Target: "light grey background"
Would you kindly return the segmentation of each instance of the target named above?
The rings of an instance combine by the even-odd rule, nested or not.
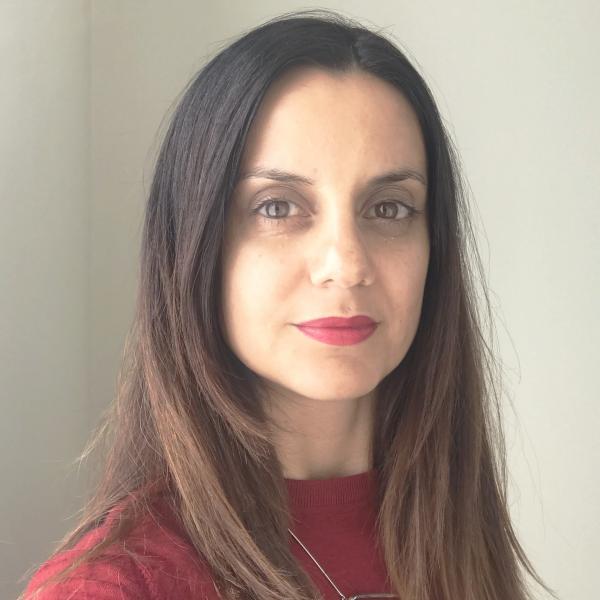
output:
[[[16,580],[45,557],[70,526],[85,494],[85,471],[70,467],[113,394],[124,338],[133,313],[142,214],[161,122],[185,83],[223,43],[268,18],[287,10],[317,7],[289,1],[173,2],[0,0],[0,406],[0,598],[14,597],[25,587]],[[374,0],[366,2],[328,2],[319,6],[340,10],[370,25],[384,27],[409,54],[430,85],[457,144],[471,190],[475,222],[495,308],[508,395],[516,410],[505,413],[509,452],[511,512],[525,548],[543,578],[566,600],[597,598],[597,566],[600,555],[600,472],[598,356],[599,330],[598,307],[600,251],[599,109],[600,4],[583,0],[424,1]]]

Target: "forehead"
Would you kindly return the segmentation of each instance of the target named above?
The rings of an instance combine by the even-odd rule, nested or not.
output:
[[[272,84],[265,94],[249,133],[242,159],[242,169],[265,166],[298,172],[326,183],[329,178],[346,178],[369,176],[392,168],[407,167],[426,173],[426,159],[421,130],[414,110],[399,90],[390,84],[364,71],[334,73],[311,67],[300,67],[290,70]]]

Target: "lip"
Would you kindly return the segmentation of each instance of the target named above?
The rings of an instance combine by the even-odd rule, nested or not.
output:
[[[378,324],[369,317],[361,315],[350,318],[331,317],[304,322],[296,325],[301,332],[309,337],[330,345],[350,345],[359,343],[369,337],[375,330]]]
[[[314,327],[337,328],[360,328],[374,325],[377,323],[372,319],[365,315],[358,315],[349,318],[335,317],[326,317],[307,321],[297,324],[301,327]]]

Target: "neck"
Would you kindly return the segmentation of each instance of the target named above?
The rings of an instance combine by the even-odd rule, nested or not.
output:
[[[284,477],[290,479],[323,479],[347,476],[365,472],[372,468],[372,439],[374,394],[370,394],[356,399],[332,400],[325,401],[306,398],[280,398],[276,402],[272,400],[267,403],[267,412],[272,428],[274,445],[284,473]]]

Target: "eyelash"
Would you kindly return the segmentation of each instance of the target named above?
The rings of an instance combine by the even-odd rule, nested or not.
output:
[[[398,219],[393,218],[375,217],[380,219],[389,224],[393,224],[405,221],[410,220],[423,211],[417,209],[403,202],[394,200],[388,200],[376,203],[372,206],[377,206],[383,204],[397,204],[407,209],[409,214],[406,217]],[[276,202],[286,202],[290,204],[295,204],[294,202],[280,197],[269,197],[262,200],[251,210],[252,214],[257,214],[262,208],[268,204]],[[258,215],[263,221],[267,221],[270,224],[277,224],[278,221],[282,221],[293,217],[267,217],[263,215]]]

